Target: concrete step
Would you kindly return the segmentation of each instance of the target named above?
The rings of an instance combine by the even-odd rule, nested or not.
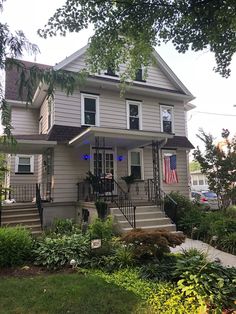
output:
[[[34,208],[36,208],[36,207],[35,203],[15,203],[11,204],[3,205],[2,208],[3,210],[7,209],[5,210],[21,209]]]
[[[162,212],[159,207],[155,206],[138,206],[140,207],[136,207],[136,214],[141,213],[147,212],[158,213],[162,213]],[[115,207],[116,208],[112,208],[111,210],[113,214],[120,214],[121,212],[119,208]]]
[[[140,212],[136,213],[136,219],[146,219],[151,218],[149,219],[156,218],[165,218],[165,214],[163,212],[159,211],[160,212],[156,212],[150,211],[152,212]],[[123,220],[124,216],[122,213],[117,214],[113,215],[119,220]]]
[[[38,209],[34,207],[30,207],[32,208],[18,209],[3,209],[2,211],[2,215],[7,216],[27,214],[34,214],[38,213]]]
[[[141,227],[141,229],[149,231],[153,231],[159,229],[167,230],[168,231],[172,232],[176,232],[176,226],[173,224],[168,224],[159,226],[156,225]],[[134,228],[130,227],[124,227],[126,228],[122,228],[123,233],[124,232],[130,231]]]
[[[24,221],[28,219],[39,219],[39,215],[38,212],[32,213],[26,213],[22,212],[21,214],[7,215],[6,216],[3,212],[2,218],[2,222],[5,223],[13,221]]]
[[[169,218],[155,218],[151,219],[142,219],[140,220],[136,219],[136,227],[138,228],[142,228],[152,226],[161,226],[170,224],[170,222]],[[127,220],[119,220],[118,222],[122,228],[129,227],[129,224]]]
[[[2,225],[9,226],[14,226],[21,225],[27,227],[32,226],[36,226],[40,225],[41,228],[41,225],[39,217],[36,219],[32,219],[16,220],[6,221],[2,221]]]

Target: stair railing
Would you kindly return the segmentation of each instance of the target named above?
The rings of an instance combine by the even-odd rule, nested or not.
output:
[[[134,206],[132,202],[129,198],[129,194],[123,190],[121,186],[114,180],[113,179],[114,184],[114,188],[116,192],[116,196],[114,196],[113,201],[119,209],[130,225],[131,227],[135,229],[136,227],[136,206]]]
[[[168,217],[175,223],[176,222],[177,210],[178,203],[168,194],[161,189],[159,189],[160,193],[159,192],[159,197],[156,196],[154,184],[154,180],[152,179],[148,179],[148,200],[156,205],[160,206],[161,209],[166,215]],[[168,206],[165,205],[168,203]]]
[[[43,226],[43,211],[42,202],[40,188],[40,184],[38,183],[36,183],[36,204],[38,211],[40,219],[41,225],[42,228]]]

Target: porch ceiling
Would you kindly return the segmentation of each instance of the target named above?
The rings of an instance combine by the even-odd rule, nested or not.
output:
[[[0,150],[5,153],[18,154],[41,154],[48,148],[54,147],[57,143],[56,141],[38,140],[17,139],[17,143],[12,145],[10,144],[6,144],[0,143]]]
[[[160,132],[153,132],[138,130],[131,130],[110,128],[90,127],[80,134],[69,141],[69,145],[74,146],[80,146],[86,144],[95,145],[95,137],[105,138],[105,143],[106,147],[111,146],[116,146],[131,149],[149,145],[153,140],[158,141],[165,139],[173,138],[175,134],[171,134]]]

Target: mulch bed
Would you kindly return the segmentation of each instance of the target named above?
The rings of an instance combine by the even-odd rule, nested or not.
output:
[[[51,271],[41,267],[33,265],[18,267],[0,268],[0,277],[30,277],[40,275],[47,276],[53,274],[70,274],[78,272],[74,269],[68,267],[59,270]]]

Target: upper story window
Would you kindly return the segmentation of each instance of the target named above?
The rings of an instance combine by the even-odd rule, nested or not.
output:
[[[143,69],[141,68],[136,71],[135,81],[144,81],[143,78]]]
[[[107,70],[105,74],[105,75],[112,76],[116,76],[117,78],[118,74],[117,76],[115,69],[115,65],[116,64],[112,63],[108,65]]]
[[[81,123],[82,125],[99,126],[99,96],[95,95],[85,94],[81,94]]]
[[[15,173],[20,174],[30,174],[34,173],[34,156],[26,155],[17,155],[15,159]]]
[[[135,101],[127,100],[127,129],[142,130],[142,106],[141,108],[142,103],[140,102]]]
[[[160,108],[161,108],[161,131],[163,132],[170,133],[174,133],[174,120],[173,107],[171,106],[162,105]]]

